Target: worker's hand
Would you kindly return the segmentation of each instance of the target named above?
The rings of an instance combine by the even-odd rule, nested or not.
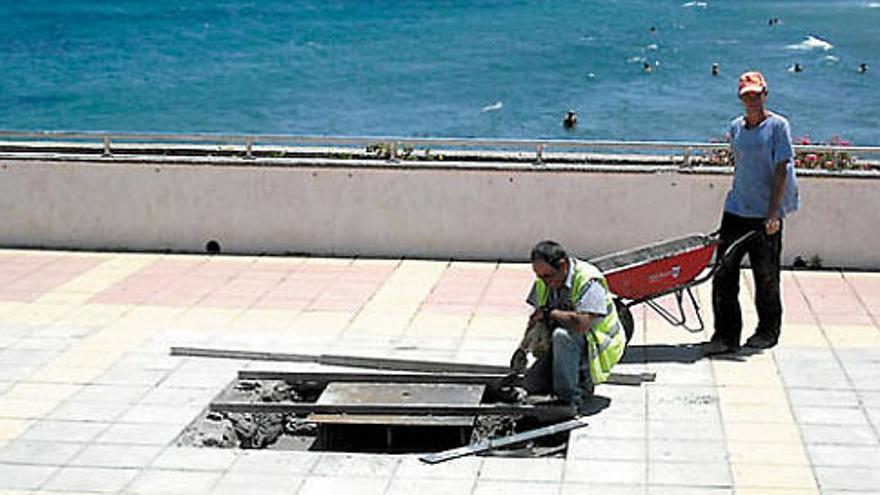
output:
[[[540,308],[536,308],[532,313],[529,318],[527,329],[543,319],[543,312]]]
[[[765,231],[768,236],[773,235],[780,231],[781,227],[781,221],[778,216],[770,216],[765,222]]]
[[[526,368],[528,360],[526,351],[519,347],[514,353],[511,358],[510,363],[510,368],[514,371],[519,372],[523,372]]]
[[[552,318],[551,314],[553,310],[546,306],[541,308],[542,310],[542,318],[545,324],[545,325],[550,326],[551,324]]]

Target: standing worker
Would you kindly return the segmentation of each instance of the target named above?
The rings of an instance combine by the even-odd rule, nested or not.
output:
[[[741,259],[748,254],[753,273],[758,324],[754,334],[746,342],[745,346],[761,349],[771,348],[777,344],[781,332],[782,308],[780,293],[780,270],[783,218],[799,208],[799,197],[793,162],[793,148],[789,123],[785,118],[764,108],[768,93],[766,81],[761,72],[746,72],[739,77],[739,96],[746,114],[731,121],[729,137],[734,175],[732,187],[727,196],[720,228],[721,243],[716,257],[720,260],[733,241],[752,231],[759,231],[741,249],[727,257],[714,276],[712,291],[715,333],[703,349],[705,355],[729,353],[739,350],[743,322],[738,298]]]
[[[552,393],[560,403],[580,409],[592,395],[594,386],[607,380],[612,367],[619,361],[625,350],[625,334],[606,281],[599,269],[588,263],[569,256],[561,245],[553,241],[542,241],[532,249],[530,258],[536,279],[526,301],[534,308],[529,320],[524,338],[511,360],[511,367],[519,372],[526,368],[528,351],[537,359],[525,372],[524,387],[529,394],[541,394]]]

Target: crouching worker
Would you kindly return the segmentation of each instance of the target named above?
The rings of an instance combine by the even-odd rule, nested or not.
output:
[[[552,394],[560,403],[581,409],[593,394],[594,385],[606,381],[611,370],[624,353],[626,340],[625,334],[604,276],[596,267],[584,261],[569,256],[561,245],[553,241],[542,241],[531,250],[531,262],[536,279],[526,301],[534,308],[523,339],[511,360],[511,368],[517,371],[525,371],[523,386],[528,394]],[[535,362],[526,370],[529,351],[535,356]]]

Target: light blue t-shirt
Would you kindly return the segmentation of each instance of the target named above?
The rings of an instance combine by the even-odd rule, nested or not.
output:
[[[766,218],[770,201],[774,173],[776,164],[787,160],[787,174],[779,214],[780,218],[799,208],[799,196],[793,161],[793,149],[789,122],[783,117],[771,112],[767,118],[754,128],[746,130],[744,117],[739,117],[733,120],[730,127],[729,137],[735,165],[733,184],[726,198],[725,211],[740,216],[750,218]]]

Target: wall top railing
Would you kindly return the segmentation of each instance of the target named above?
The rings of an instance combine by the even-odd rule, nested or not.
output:
[[[418,148],[506,152],[527,151],[538,165],[546,159],[545,151],[572,152],[583,150],[592,150],[617,153],[625,150],[639,154],[662,152],[680,157],[679,163],[686,166],[703,164],[706,160],[693,160],[705,153],[722,153],[729,148],[726,143],[711,143],[668,141],[563,140],[559,139],[496,139],[474,138],[414,138],[394,136],[342,136],[263,134],[193,133],[144,133],[89,131],[30,131],[0,130],[0,148],[9,148],[12,140],[19,140],[16,144],[59,146],[63,144],[64,152],[76,152],[70,148],[78,143],[97,143],[103,156],[111,156],[134,144],[148,145],[153,153],[161,152],[164,144],[175,145],[164,149],[172,152],[186,145],[225,145],[241,151],[242,158],[255,158],[255,146],[284,145],[297,147],[318,146],[363,147],[368,150],[372,147],[382,150],[381,156],[392,161],[399,159],[402,150]],[[795,152],[838,154],[880,155],[880,146],[802,145],[795,145]],[[211,150],[204,148],[205,155],[209,155]],[[88,148],[94,153],[95,145]]]

